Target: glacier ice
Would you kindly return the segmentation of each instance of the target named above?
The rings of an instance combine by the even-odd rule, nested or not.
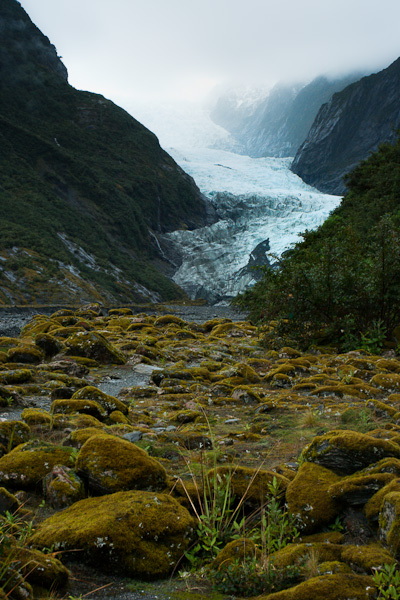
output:
[[[162,146],[188,174],[192,176],[201,190],[213,203],[220,220],[212,225],[191,231],[180,230],[164,235],[164,242],[181,258],[173,278],[192,298],[205,297],[210,303],[227,300],[255,282],[254,272],[245,268],[253,251],[259,244],[268,240],[271,254],[279,256],[299,239],[299,233],[315,228],[320,225],[340,202],[340,197],[324,194],[306,184],[289,170],[292,158],[252,158],[238,153],[237,145],[228,132],[211,121],[205,109],[195,105],[170,105],[161,107],[147,106],[128,106],[128,110],[158,136]]]

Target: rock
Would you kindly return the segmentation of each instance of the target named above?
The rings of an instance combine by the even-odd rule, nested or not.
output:
[[[20,505],[20,503],[16,497],[12,494],[4,487],[0,487],[0,515],[4,515],[7,511],[13,513],[17,510]]]
[[[0,384],[7,385],[20,384],[25,383],[31,380],[33,376],[33,372],[28,369],[14,369],[12,370],[8,370],[0,372]]]
[[[277,482],[278,493],[283,495],[287,487],[289,480],[285,477],[273,471],[238,466],[234,465],[229,467],[218,467],[207,472],[207,477],[211,482],[215,476],[219,479],[226,480],[229,482],[231,493],[235,496],[237,501],[243,499],[246,504],[250,506],[263,506],[271,494],[271,486],[274,480]]]
[[[52,335],[48,333],[40,333],[42,334],[37,334],[34,341],[36,346],[41,350],[44,355],[48,358],[52,357],[61,352],[65,345],[58,339]]]
[[[35,549],[25,548],[18,548],[17,552],[18,557],[18,561],[24,565],[21,570],[24,577],[30,584],[39,586],[49,590],[54,590],[62,588],[67,584],[70,574],[67,568],[56,558],[50,555]]]
[[[25,408],[21,414],[21,419],[26,422],[29,426],[33,425],[46,425],[50,426],[52,422],[52,417],[49,412],[45,411],[44,409],[34,408]]]
[[[85,377],[89,372],[89,368],[86,366],[78,363],[71,359],[59,359],[48,363],[48,367],[54,372],[61,372],[74,377],[81,378]]]
[[[109,414],[114,411],[119,411],[126,415],[128,414],[129,410],[127,406],[122,402],[113,396],[108,395],[97,388],[93,386],[87,386],[80,389],[73,394],[72,398],[82,400],[82,399],[95,401],[102,406],[105,411]]]
[[[339,573],[337,574],[328,574],[314,577],[303,582],[294,587],[264,596],[259,596],[259,600],[315,600],[319,599],[330,600],[371,600],[377,597],[372,577],[347,573]]]
[[[289,512],[297,518],[298,526],[302,533],[310,533],[316,531],[322,526],[333,522],[340,512],[340,504],[330,495],[329,490],[332,485],[341,481],[341,478],[332,471],[326,468],[316,464],[307,462],[302,464],[295,478],[289,483],[286,493],[286,499]]]
[[[72,469],[67,467],[58,465],[53,468],[51,472],[46,475],[43,481],[44,496],[47,502],[54,508],[59,509],[64,508],[85,497],[85,492],[83,482]]]
[[[71,551],[70,557],[88,562],[93,565],[112,573],[120,573],[127,577],[147,579],[155,579],[165,577],[171,573],[189,545],[195,523],[187,510],[169,495],[138,491],[127,491],[100,497],[84,499],[41,523],[31,539],[33,545],[39,547],[54,547],[65,552]]]
[[[256,544],[251,539],[239,538],[228,543],[217,555],[213,562],[213,567],[217,568],[237,562],[242,562],[247,559],[260,558],[260,551]]]
[[[341,479],[329,487],[328,492],[333,499],[349,505],[364,505],[378,490],[382,488],[397,476],[390,473],[373,473],[369,474],[361,473],[357,473]]]
[[[32,345],[31,346],[25,345],[26,346],[21,345],[16,347],[10,348],[7,353],[7,360],[10,362],[35,364],[40,363],[43,359],[44,355],[42,351],[38,348]]]
[[[96,360],[100,363],[105,364],[111,363],[116,364],[125,364],[125,357],[103,336],[99,333],[95,331],[80,331],[70,336],[65,340],[66,354],[70,356],[80,356]]]
[[[368,520],[374,522],[378,521],[380,511],[384,500],[387,495],[391,492],[400,492],[400,478],[395,478],[386,485],[378,490],[367,502],[364,507],[364,511],[366,516]]]
[[[81,448],[76,463],[76,469],[79,475],[88,480],[89,487],[98,493],[107,494],[119,491],[136,489],[147,490],[160,490],[166,487],[166,472],[162,465],[143,450],[130,442],[117,437],[105,434],[99,434],[89,438]]]
[[[400,546],[400,492],[392,491],[385,495],[379,515],[379,537],[389,548],[396,555]]]
[[[396,373],[379,373],[373,376],[371,380],[371,384],[376,387],[377,387],[386,392],[398,392],[400,389],[400,375]]]
[[[400,458],[400,446],[387,440],[377,439],[369,435],[351,431],[334,430],[322,436],[318,436],[303,450],[302,457],[307,461],[314,462],[341,474],[351,474],[385,457],[391,457]]]
[[[53,414],[66,414],[83,413],[94,417],[99,420],[104,420],[107,415],[107,413],[99,403],[91,400],[77,400],[70,398],[72,399],[64,399],[54,400],[50,408],[50,412]]]
[[[0,444],[4,445],[9,451],[14,448],[20,444],[27,442],[30,438],[31,433],[30,428],[27,424],[21,421],[9,420],[11,421],[0,421]]]
[[[122,437],[131,443],[134,443],[141,440],[143,436],[142,432],[140,431],[135,431],[124,434]]]
[[[29,489],[38,485],[54,466],[61,464],[67,466],[71,464],[71,448],[55,446],[38,440],[34,440],[18,446],[9,453],[0,458],[0,485],[20,489]]]

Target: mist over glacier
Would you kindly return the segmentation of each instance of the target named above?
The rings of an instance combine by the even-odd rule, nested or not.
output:
[[[279,256],[299,239],[299,233],[318,227],[340,202],[340,197],[324,194],[306,184],[289,170],[292,158],[254,158],[241,154],[242,150],[228,132],[211,121],[207,109],[195,104],[172,103],[160,105],[139,104],[126,106],[127,110],[158,136],[161,145],[189,175],[193,177],[200,189],[213,203],[219,219],[215,224],[192,231],[178,230],[163,236],[162,243],[166,244],[177,266],[173,278],[192,298],[204,298],[213,303],[227,300],[254,283],[258,275],[251,266],[274,261],[270,255]]]

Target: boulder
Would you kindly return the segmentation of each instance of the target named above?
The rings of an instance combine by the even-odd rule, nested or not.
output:
[[[114,364],[125,364],[125,359],[122,353],[116,348],[102,335],[98,332],[94,331],[79,331],[65,339],[66,355],[73,356],[80,356],[96,360],[100,363],[105,364],[113,363]]]
[[[73,394],[72,398],[82,400],[82,399],[95,401],[102,406],[105,411],[109,414],[116,410],[121,412],[125,415],[127,415],[129,411],[128,407],[122,402],[113,396],[111,396],[103,392],[99,389],[93,386],[87,386],[80,389]]]
[[[43,481],[44,496],[46,500],[53,508],[60,509],[69,506],[75,502],[84,498],[85,494],[84,485],[82,479],[70,468],[58,465],[53,468],[51,472],[46,475]]]
[[[151,457],[143,450],[131,442],[108,434],[102,433],[89,437],[80,450],[76,463],[77,473],[88,480],[89,487],[97,493],[108,494],[119,491],[128,490],[163,490],[166,485],[166,472],[164,468],[158,461]]]
[[[315,600],[319,599],[330,600],[371,600],[376,598],[376,591],[374,586],[372,577],[347,573],[338,573],[336,574],[328,574],[314,577],[303,582],[294,587],[264,596],[259,596],[259,600]]]
[[[30,437],[30,427],[25,423],[21,421],[9,420],[11,421],[0,421],[0,442],[6,449],[10,450],[21,444],[22,444],[28,441]]]
[[[381,540],[394,554],[398,553],[400,545],[400,492],[392,491],[386,495],[383,501],[379,515],[379,536]]]
[[[400,458],[400,446],[393,442],[382,439],[377,439],[369,435],[347,430],[334,430],[324,435],[318,436],[303,450],[302,457],[304,460],[316,463],[341,474],[350,474],[362,469],[373,463],[375,463],[385,457],[391,457]]]
[[[104,420],[107,415],[106,412],[100,404],[94,401],[90,400],[66,399],[59,399],[53,401],[50,408],[51,414],[67,414],[80,413],[92,416],[99,420]]]
[[[125,576],[146,579],[155,579],[168,576],[182,557],[191,540],[195,523],[188,511],[169,495],[140,491],[128,491],[82,500],[42,522],[30,540],[33,545],[39,547],[53,547],[80,561],[84,560],[93,565],[112,573],[118,572]]]
[[[51,471],[54,466],[61,464],[66,466],[71,465],[71,458],[72,448],[61,447],[36,440],[18,446],[13,450],[4,456],[0,458],[0,485],[21,489],[28,489],[36,486],[41,483],[44,477]]]
[[[289,512],[297,518],[298,526],[302,533],[310,533],[316,531],[322,526],[333,522],[340,512],[340,504],[333,498],[329,492],[331,486],[341,481],[340,477],[332,471],[326,468],[316,464],[307,462],[302,464],[295,478],[289,483],[286,493],[286,499]]]

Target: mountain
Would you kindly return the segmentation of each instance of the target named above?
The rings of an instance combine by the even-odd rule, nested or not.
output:
[[[292,171],[302,177],[304,181],[327,193],[343,194],[346,189],[343,178],[362,160],[366,158],[384,142],[393,142],[397,136],[396,132],[400,126],[400,58],[384,70],[365,77],[347,87],[342,91],[333,95],[329,102],[322,106],[312,126],[306,139],[296,154],[292,167]]]
[[[183,292],[164,275],[170,268],[158,243],[157,235],[181,228],[190,229],[209,224],[215,219],[213,210],[193,181],[160,146],[157,137],[122,109],[100,95],[76,90],[68,84],[67,71],[58,56],[55,48],[33,23],[16,0],[2,0],[0,10],[0,303],[73,302],[95,299],[106,302],[156,300],[182,297]]]
[[[244,153],[254,157],[270,156],[277,157],[293,156],[305,138],[322,104],[328,101],[333,94],[361,77],[361,74],[352,74],[339,78],[330,78],[323,76],[318,77],[306,85],[302,83],[289,85],[285,84],[278,84],[271,89],[268,95],[250,102],[243,98],[240,92],[231,91],[220,96],[215,103],[211,113],[211,118],[218,124],[226,128],[241,143]]]

